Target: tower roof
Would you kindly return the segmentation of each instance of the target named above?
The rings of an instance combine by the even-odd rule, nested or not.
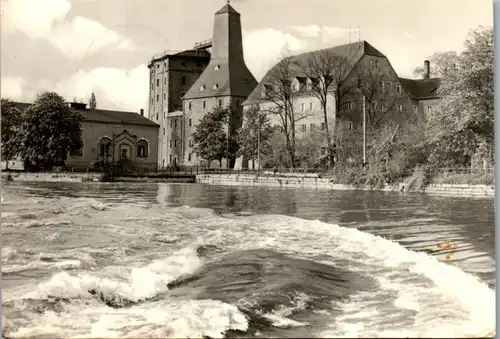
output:
[[[215,15],[217,15],[227,13],[231,13],[235,14],[240,15],[228,2],[227,4],[223,6],[220,10],[215,13]]]

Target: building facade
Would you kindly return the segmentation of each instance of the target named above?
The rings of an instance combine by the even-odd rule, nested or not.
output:
[[[203,162],[194,152],[192,137],[196,125],[205,114],[216,108],[230,108],[231,115],[229,119],[228,135],[234,134],[242,123],[242,103],[257,85],[257,81],[247,67],[244,60],[240,14],[230,5],[228,4],[215,13],[212,43],[211,56],[209,64],[183,98],[183,111],[184,127],[182,144],[183,150],[182,163],[187,166],[199,165]],[[233,166],[224,159],[223,166]]]
[[[206,49],[200,48],[179,52],[167,52],[154,56],[148,65],[150,72],[149,101],[149,107],[148,116],[150,120],[159,124],[158,153],[158,161],[159,167],[163,168],[179,161],[182,157],[181,137],[183,125],[179,115],[182,110],[182,98],[189,89],[203,72],[210,61],[210,54]]]
[[[140,113],[94,109],[87,109],[86,104],[78,103],[69,103],[70,107],[82,113],[84,118],[81,128],[82,132],[83,147],[79,151],[68,155],[65,165],[69,168],[76,170],[84,170],[106,164],[112,164],[125,159],[134,167],[141,170],[156,170],[158,166],[158,135],[159,125],[143,116],[143,109]],[[22,111],[31,105],[26,103],[16,103],[16,107]]]
[[[321,102],[311,86],[319,83],[318,79],[306,76],[308,62],[314,53],[340,57],[346,62],[344,77],[340,82],[334,83],[328,88],[327,101],[327,115],[330,121],[336,116],[336,127],[346,130],[361,129],[363,125],[363,104],[367,118],[367,124],[379,124],[388,120],[401,123],[413,117],[421,117],[432,111],[432,107],[438,103],[437,90],[440,84],[440,78],[429,79],[429,61],[425,62],[425,79],[411,79],[399,78],[387,57],[366,41],[360,41],[323,50],[304,53],[287,58],[271,68],[243,104],[245,110],[254,105],[258,105],[261,111],[268,112],[271,124],[281,125],[280,116],[273,113],[280,104],[279,91],[274,88],[283,84],[279,79],[275,79],[278,74],[286,74],[289,78],[286,83],[290,86],[290,103],[296,118],[300,118],[295,127],[296,136],[306,136],[309,132],[325,130],[324,115]],[[242,168],[248,167],[248,162],[244,159],[240,159]],[[338,98],[337,84],[340,84],[342,96]],[[285,71],[279,68],[287,67],[290,69]]]

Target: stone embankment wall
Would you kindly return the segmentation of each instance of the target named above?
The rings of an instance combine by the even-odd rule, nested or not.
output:
[[[219,174],[202,174],[196,176],[196,183],[219,185],[246,186],[259,186],[278,187],[301,188],[323,189],[336,190],[360,190],[364,191],[373,190],[372,187],[337,184],[331,182],[329,178],[323,178],[298,175],[294,177],[290,176],[261,176],[257,178],[255,175]],[[494,197],[494,187],[483,185],[444,185],[428,185],[425,189],[420,191],[428,194],[458,196],[477,196],[486,197],[484,196]],[[393,186],[389,186],[376,190],[385,191],[407,191],[405,184],[401,184]]]
[[[73,182],[94,181],[98,181],[101,175],[100,173],[28,173],[24,172],[20,173],[10,172],[12,173],[2,172],[1,176],[2,180],[7,180],[9,173],[14,181],[42,182]]]

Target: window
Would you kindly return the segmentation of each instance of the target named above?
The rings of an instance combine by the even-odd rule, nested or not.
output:
[[[301,111],[304,112],[305,110],[305,103],[302,103],[301,106]]]
[[[385,85],[384,81],[380,81],[380,87],[383,92],[385,89]]]
[[[222,107],[223,105],[223,100],[220,99],[218,102],[218,107]]]
[[[189,102],[188,105],[190,111],[192,108],[192,102]]]
[[[236,103],[237,107],[240,108],[241,104],[241,100],[237,100]]]
[[[415,105],[413,107],[413,112],[415,115],[418,111],[418,107],[419,106]]]
[[[184,85],[186,84],[186,78],[187,77],[183,76],[181,78],[181,84]]]
[[[306,132],[307,128],[306,129],[306,124],[302,124],[302,132]]]
[[[173,125],[173,120],[174,119],[170,120],[170,126],[172,129]]]
[[[427,113],[428,115],[432,113],[432,107],[431,106],[427,106]]]
[[[167,79],[165,76],[164,81],[164,85],[166,85]]]
[[[156,101],[158,102],[159,101],[159,97],[161,96],[157,95],[156,96]]]
[[[171,164],[172,160],[172,156],[170,153],[169,157],[169,161]]]
[[[347,122],[346,123],[346,127],[348,130],[352,130],[353,128],[353,123],[349,121]]]
[[[166,119],[166,113],[164,110],[163,119]]]
[[[375,68],[378,68],[379,66],[379,60],[375,60]]]
[[[376,110],[376,104],[377,103],[373,102],[371,104],[371,110],[374,111]]]
[[[294,83],[292,88],[293,92],[298,92],[299,90],[299,85],[298,83]]]
[[[177,139],[175,139],[174,142],[174,147],[177,147]]]
[[[192,121],[191,117],[188,121],[188,125],[191,126],[192,126]]]
[[[321,123],[321,129],[322,131],[325,130],[325,123],[323,123],[325,122]]]
[[[165,128],[163,128],[163,135],[165,135]]]
[[[315,128],[315,124],[310,124],[310,131],[313,131]]]
[[[107,137],[103,137],[99,142],[99,156],[102,157],[106,157],[110,156],[110,151],[111,139]]]
[[[148,143],[146,140],[142,139],[137,142],[137,157],[147,157],[148,155]]]
[[[206,101],[203,101],[202,105],[203,109],[206,109]]]
[[[219,64],[218,66],[217,64],[214,68],[215,71],[218,71],[220,68]]]
[[[214,84],[213,89],[218,89],[219,88],[218,84]]]
[[[159,64],[155,65],[158,66],[155,68],[159,69]]]
[[[386,110],[385,109],[385,104],[383,103],[382,102],[380,106],[382,111]]]
[[[204,91],[205,89],[205,85],[203,85],[200,87],[200,91]]]
[[[309,110],[312,111],[313,109],[313,102],[310,102],[310,105]]]
[[[403,112],[403,105],[399,104],[401,105],[398,105],[398,110],[399,112]]]
[[[156,120],[159,120],[159,114],[157,111],[156,116]]]
[[[390,89],[391,91],[392,83],[388,81],[386,84],[388,92]]]
[[[163,100],[166,100],[166,93],[164,93],[163,96]]]
[[[192,153],[189,153],[188,156],[188,161],[191,161]]]
[[[161,80],[157,79],[156,86],[159,86],[160,81]]]
[[[396,85],[396,90],[397,94],[400,94],[401,92],[401,86],[398,82]]]
[[[177,119],[174,119],[174,127],[177,127],[177,121],[178,123]]]

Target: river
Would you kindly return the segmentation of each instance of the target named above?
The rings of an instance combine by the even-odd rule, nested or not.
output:
[[[2,189],[2,244],[3,330],[6,337],[82,338],[87,337],[249,337],[467,337],[489,332],[495,328],[494,200],[443,197],[387,192],[331,191],[176,184],[34,183],[4,182]]]

